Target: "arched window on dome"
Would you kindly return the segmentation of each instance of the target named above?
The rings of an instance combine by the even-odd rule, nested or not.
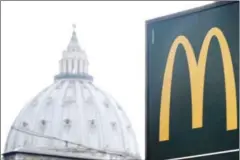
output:
[[[89,129],[87,129],[88,133],[87,131],[88,139],[87,137],[88,144],[90,147],[95,148],[99,148],[100,146],[100,135],[98,134],[99,132],[98,133],[99,128],[97,120],[95,118],[91,118],[93,119],[88,120],[87,128]]]

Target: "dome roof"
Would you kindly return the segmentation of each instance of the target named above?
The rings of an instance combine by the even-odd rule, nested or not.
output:
[[[5,150],[6,152],[20,148],[33,148],[33,147],[49,149],[74,149],[83,147],[84,149],[89,148],[102,151],[107,151],[122,154],[136,155],[138,154],[135,136],[130,123],[125,113],[120,105],[109,95],[88,81],[76,79],[63,79],[57,81],[41,92],[28,104],[23,109],[18,116],[11,128]]]
[[[108,94],[97,87],[93,83],[92,77],[88,75],[86,66],[84,70],[79,67],[73,72],[72,67],[70,70],[67,63],[60,63],[60,74],[55,77],[55,82],[41,92],[25,106],[17,117],[10,130],[5,148],[5,152],[9,152],[23,149],[32,152],[37,152],[40,150],[45,153],[50,152],[53,154],[58,153],[62,153],[69,154],[70,157],[77,157],[92,156],[98,159],[105,159],[111,156],[121,159],[126,158],[131,158],[135,157],[135,160],[139,155],[135,135],[130,122],[121,106]],[[82,65],[73,62],[72,65],[73,69],[75,63],[77,67]],[[72,52],[71,47],[67,46],[69,51]],[[76,43],[76,37],[72,38]],[[79,53],[81,48],[77,47]],[[66,57],[66,50],[65,52],[63,57]],[[88,62],[81,66],[88,65]],[[76,36],[75,30],[73,36]],[[78,61],[81,62],[82,58]],[[81,56],[85,58],[87,56]]]

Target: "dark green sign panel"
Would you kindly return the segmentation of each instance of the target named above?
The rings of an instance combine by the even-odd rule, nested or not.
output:
[[[147,21],[146,26],[146,106],[146,160],[160,160],[184,157],[193,157],[190,159],[224,159],[239,160],[239,2],[218,2],[213,4],[181,13],[157,19]]]

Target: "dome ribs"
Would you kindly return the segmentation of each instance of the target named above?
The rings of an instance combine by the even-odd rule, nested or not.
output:
[[[55,125],[53,124],[54,106],[55,105],[53,102],[55,99],[55,94],[56,96],[58,92],[56,92],[56,86],[60,84],[60,81],[51,85],[49,88],[42,97],[37,110],[35,111],[38,112],[35,116],[36,121],[32,123],[34,124],[32,130],[32,131],[42,136],[51,135],[52,133],[52,125]],[[41,138],[33,137],[33,144],[35,144],[39,146],[51,146],[53,145],[53,141],[50,140],[45,138]]]
[[[100,90],[99,91],[99,95],[100,93],[103,97],[103,102],[102,102],[105,107],[107,103],[108,108],[107,106],[108,111],[106,113],[107,115],[111,115],[113,116],[109,117],[108,124],[105,125],[110,125],[111,133],[114,140],[116,144],[112,145],[112,144],[108,147],[112,147],[110,148],[115,149],[124,148],[124,144],[125,146],[123,131],[121,125],[122,127],[122,123],[119,117],[118,110],[116,110],[116,103],[113,101],[112,100],[110,96],[104,92]],[[117,128],[117,124],[119,124],[119,128]],[[110,141],[111,144],[114,141]]]
[[[60,82],[56,87],[57,90],[61,89],[63,86],[65,82],[65,80],[60,80]]]
[[[75,103],[76,103],[76,93],[75,82],[74,80],[70,80],[68,84],[67,89],[66,88],[63,100],[63,106],[66,107],[64,106],[69,106]]]
[[[53,99],[51,95],[50,98],[49,96],[46,100],[46,105],[49,106],[53,103]]]
[[[44,108],[46,108],[41,106],[45,106],[46,100],[50,93],[53,92],[54,88],[50,87],[48,87],[39,95],[41,95],[38,99],[38,104],[34,110],[35,113],[35,117],[33,115],[30,120],[28,121],[32,123],[31,124],[30,129],[36,132],[42,132],[40,128],[39,123],[40,122],[42,118],[39,117],[44,117]],[[26,114],[25,116],[29,114],[29,113],[24,113]],[[34,114],[34,113],[30,113],[30,114]],[[41,126],[41,123],[40,124]]]
[[[88,90],[89,95],[91,98],[91,104],[87,103],[87,107],[95,112],[95,115],[90,115],[89,117],[90,119],[94,119],[96,120],[96,124],[98,124],[98,126],[96,130],[96,134],[95,134],[98,138],[98,148],[103,148],[103,147],[105,144],[105,139],[104,135],[103,135],[105,131],[104,132],[104,127],[105,117],[103,117],[103,111],[100,106],[98,100],[94,91],[95,91],[91,86],[91,84],[85,83],[84,83],[80,86],[82,86],[84,92],[84,88]],[[88,110],[87,108],[86,110]],[[89,108],[90,107],[92,108]],[[92,116],[94,117],[91,117]]]
[[[93,103],[92,95],[93,96],[90,91],[90,90],[87,86],[87,85],[83,83],[81,86],[82,86],[81,89],[82,87],[82,92],[83,94],[82,95],[85,102],[91,104],[89,103]]]
[[[118,117],[119,122],[121,127],[121,131],[122,137],[125,137],[122,139],[124,143],[124,147],[125,149],[128,153],[132,153],[132,152],[134,153],[135,151],[131,146],[130,144],[132,140],[133,141],[130,137],[132,136],[132,132],[131,131],[133,130],[130,130],[130,133],[128,128],[131,128],[131,124],[128,118],[125,114],[125,113],[122,108],[116,100],[110,95],[109,94],[109,98],[111,102],[115,104],[116,108],[115,106],[115,112]],[[135,145],[137,145],[136,143]],[[122,112],[119,112],[120,111]]]
[[[86,142],[84,141],[86,141],[84,137],[86,133],[86,130],[84,125],[85,121],[84,123],[85,118],[84,109],[83,111],[84,107],[84,103],[82,99],[83,99],[83,92],[81,86],[83,82],[81,81],[83,80],[76,80],[75,86],[76,88],[76,114],[78,118],[78,122],[77,123],[79,127],[78,128],[76,131],[76,135],[77,134],[80,136],[77,139],[80,144],[86,144]]]

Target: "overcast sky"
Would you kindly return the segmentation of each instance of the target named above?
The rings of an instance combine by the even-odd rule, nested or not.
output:
[[[1,109],[1,153],[2,153],[9,130],[15,118],[26,103],[30,100],[45,87],[53,83],[53,76],[58,73],[58,62],[71,37],[72,27],[73,22],[77,25],[76,31],[81,46],[86,52],[89,58],[90,64],[89,70],[90,74],[94,76],[94,83],[99,86],[103,90],[109,93],[122,105],[131,121],[136,134],[139,145],[139,149],[142,157],[144,157],[145,137],[145,49],[145,21],[154,18],[210,3],[212,2],[197,1],[187,2],[163,2],[159,1],[149,2],[128,2],[124,1],[114,2],[98,2],[94,1],[88,2],[64,2],[1,2]]]

